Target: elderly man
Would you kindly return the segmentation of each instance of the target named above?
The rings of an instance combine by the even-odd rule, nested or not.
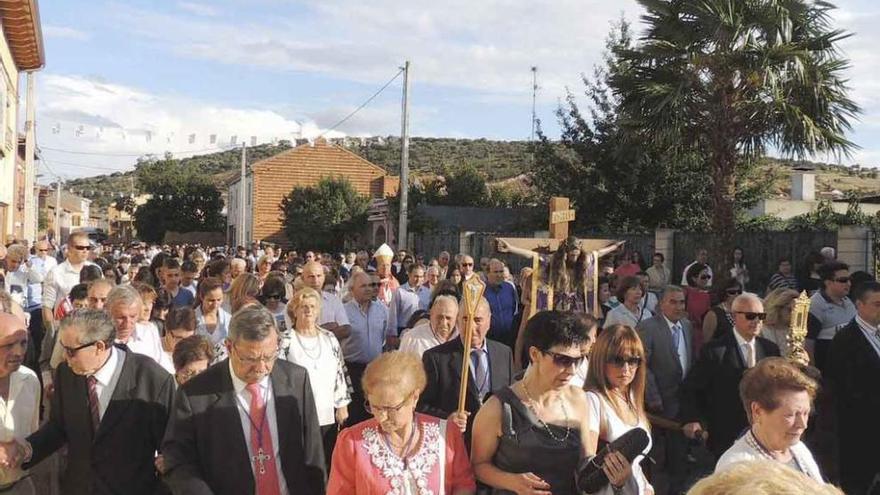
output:
[[[865,455],[874,450],[880,441],[880,426],[876,420],[880,415],[880,396],[877,392],[877,378],[880,372],[880,283],[870,281],[858,285],[854,291],[854,297],[857,314],[854,319],[837,333],[831,345],[827,376],[834,385],[834,396],[837,413],[837,434],[839,439],[840,471],[842,488],[849,494],[867,493],[868,486],[880,472],[880,464],[876,455]]]
[[[378,277],[377,299],[387,307],[390,303],[394,293],[398,289],[400,285],[396,278],[392,274],[391,266],[394,253],[387,244],[383,244],[374,254],[374,258],[376,263],[376,274]]]
[[[321,313],[317,323],[321,327],[334,333],[337,339],[341,340],[347,337],[351,331],[351,326],[345,309],[341,300],[337,295],[324,290],[324,286],[326,274],[323,266],[319,262],[311,261],[304,266],[300,279],[307,286],[315,290],[322,295],[321,308]]]
[[[396,334],[388,334],[388,311],[385,305],[375,299],[379,284],[377,275],[357,271],[352,277],[350,284],[352,300],[344,305],[351,327],[350,335],[340,342],[353,387],[352,400],[349,412],[351,425],[369,418],[363,405],[364,399],[361,377],[367,365],[381,353],[384,347],[396,338]]]
[[[186,382],[177,393],[172,416],[162,447],[167,484],[175,495],[305,494],[310,495],[324,494],[325,485],[324,457],[320,427],[308,374],[304,368],[287,361],[279,360],[279,336],[273,315],[264,307],[253,305],[244,308],[232,317],[225,345],[229,357]]]
[[[59,338],[65,353],[66,362],[59,365],[49,420],[21,443],[16,442],[0,445],[0,465],[24,459],[24,468],[30,468],[66,444],[69,453],[61,491],[66,495],[110,495],[118,493],[152,495],[161,489],[154,465],[155,452],[159,450],[174,392],[174,379],[151,360],[114,346],[115,328],[105,312],[83,309],[65,318],[59,325]]]
[[[491,324],[488,336],[492,339],[508,345],[512,349],[516,340],[517,331],[514,322],[518,307],[518,296],[515,286],[505,280],[504,263],[497,259],[490,259],[487,264],[487,284],[484,295],[490,306],[491,312]]]
[[[168,354],[163,351],[160,338],[154,326],[147,323],[138,323],[138,317],[142,311],[143,301],[137,290],[129,285],[115,287],[108,295],[105,306],[105,310],[111,317],[116,327],[116,343],[125,345],[133,352],[150,357],[172,375],[174,372],[173,364]]]
[[[462,279],[462,283],[469,280],[475,273],[474,261],[473,257],[469,255],[463,254],[459,263],[459,269]]]
[[[15,302],[20,305],[29,318],[28,326],[31,336],[42,338],[43,331],[42,326],[41,302],[42,292],[41,284],[45,274],[41,270],[32,268],[27,248],[21,244],[11,244],[7,250],[7,255],[4,261],[6,271],[4,279],[5,283],[5,288]],[[29,348],[26,358],[26,365],[38,370],[39,347],[34,347],[34,338],[28,341]]]
[[[459,311],[458,326],[461,330],[460,338],[450,340],[445,343],[428,350],[423,355],[423,361],[427,377],[427,386],[419,398],[418,411],[442,418],[447,418],[465,433],[467,445],[470,445],[470,433],[474,415],[489,395],[501,388],[511,385],[513,378],[512,352],[508,346],[486,338],[491,322],[490,304],[483,298],[478,302],[476,310],[472,318],[473,332],[470,342],[464,342],[467,325],[471,322],[471,316],[464,311]],[[470,375],[466,394],[465,411],[462,415],[457,412],[462,362],[465,358],[470,359]],[[463,356],[467,349],[467,357]]]
[[[408,282],[396,290],[389,306],[389,312],[387,333],[397,336],[405,329],[409,327],[409,321],[418,310],[427,310],[431,295],[430,290],[423,285],[425,277],[425,270],[421,265],[411,264],[408,270]]]
[[[246,260],[242,258],[237,257],[230,260],[230,272],[233,280],[237,278],[241,274],[245,273],[247,265]]]
[[[424,285],[429,291],[429,302],[428,306],[430,306],[430,296],[433,292],[434,289],[441,279],[439,267],[435,265],[430,265],[432,266],[428,266],[425,272],[425,281]]]
[[[106,304],[108,296],[115,286],[109,279],[98,279],[89,283],[87,292],[88,296],[88,306],[90,309],[103,310]]]
[[[744,372],[765,357],[780,356],[780,349],[772,342],[759,336],[766,315],[761,299],[754,295],[746,293],[737,297],[731,305],[735,331],[704,344],[699,358],[688,374],[682,386],[682,399],[680,417],[685,424],[684,433],[693,439],[698,431],[702,430],[701,421],[708,427],[708,448],[719,458],[733,443],[749,424],[739,393],[739,383]]]
[[[656,315],[639,323],[637,329],[645,350],[645,360],[648,368],[646,400],[649,410],[670,419],[677,418],[679,413],[679,396],[681,385],[694,360],[691,325],[687,317],[684,292],[680,286],[667,285],[658,304],[659,310]],[[681,432],[668,430],[655,429],[653,432],[655,452],[663,452],[664,469],[660,471],[669,474],[672,493],[680,493],[685,482],[686,470],[687,443]]]
[[[457,337],[456,323],[459,307],[458,302],[455,297],[447,295],[439,295],[431,306],[429,320],[420,322],[411,329],[405,332],[401,338],[400,350],[415,353],[421,358],[426,351]]]
[[[450,261],[450,253],[446,251],[439,252],[439,254],[437,259],[440,279],[444,279],[448,278],[448,273]]]
[[[28,331],[22,319],[7,313],[0,313],[0,399],[0,412],[2,419],[0,423],[0,441],[7,443],[12,442],[22,445],[28,435],[36,431],[39,425],[39,411],[41,391],[39,381],[35,373],[29,369],[21,366],[28,346]],[[18,462],[12,462],[10,466],[0,466],[0,492],[15,495],[27,495],[36,494],[35,486],[26,473],[17,466]]]

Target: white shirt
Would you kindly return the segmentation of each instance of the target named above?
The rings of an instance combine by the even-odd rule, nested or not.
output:
[[[341,326],[350,325],[349,319],[341,300],[337,295],[326,291],[322,291],[322,296],[321,313],[319,318],[316,323],[321,326],[327,323],[334,323]]]
[[[125,358],[125,354],[114,346],[112,346],[109,358],[101,368],[93,375],[96,379],[96,392],[98,397],[99,407],[99,418],[102,419],[110,403],[114,391],[120,377]]]
[[[213,332],[209,332],[205,323],[205,319],[201,307],[195,309],[197,323],[196,334],[208,337],[212,344],[217,344],[221,342],[226,338],[228,331],[228,326],[231,319],[231,315],[227,311],[222,308],[218,308],[217,319]]]
[[[750,368],[757,363],[757,357],[755,353],[755,340],[753,337],[750,341],[746,341],[734,328],[734,334],[740,351],[747,368]],[[748,352],[751,352],[751,356],[753,357],[754,363],[749,363]]]
[[[444,343],[439,340],[433,331],[429,320],[423,321],[417,324],[411,329],[404,332],[401,338],[400,347],[400,351],[411,352],[416,354],[421,358],[425,351]],[[449,340],[458,338],[458,330],[454,328]]]
[[[399,330],[406,327],[411,317],[417,310],[426,308],[421,308],[422,293],[430,291],[422,285],[414,289],[408,283],[403,285],[395,291],[390,303],[389,308],[388,326],[387,331],[389,335],[397,335]]]
[[[336,422],[335,415],[336,408],[346,406],[351,402],[345,372],[345,366],[340,345],[335,336],[327,330],[319,329],[317,336],[307,337],[300,335],[294,330],[290,330],[285,338],[290,342],[285,358],[290,361],[306,368],[311,386],[320,426],[332,425]]]
[[[632,313],[624,304],[620,304],[607,313],[605,322],[602,328],[608,328],[616,324],[626,325],[635,328],[642,321],[651,318],[653,315],[650,310],[642,307],[641,305],[637,307],[637,313]]]
[[[274,400],[275,400],[270,378],[267,374],[258,384],[265,401],[266,424],[269,428],[273,448],[272,457],[276,465],[276,470],[278,474],[281,494],[286,495],[290,493],[284,476],[279,453],[279,442],[277,420]],[[254,472],[254,477],[258,476],[256,469],[256,464],[251,458],[255,455],[251,447],[251,424],[250,411],[251,393],[246,389],[247,383],[237,377],[230,362],[229,369],[233,384],[237,404],[251,468]]]
[[[675,333],[673,328],[677,323],[679,326],[679,334],[680,336],[677,349],[676,348],[677,355],[681,365],[682,373],[683,378],[687,374],[688,368],[687,349],[685,341],[686,337],[685,333],[680,321],[674,323],[663,315],[663,317],[669,327],[673,344],[675,344]]]
[[[7,401],[0,398],[0,441],[5,442],[15,440],[22,442],[39,427],[39,407],[41,394],[39,382],[36,374],[31,370],[23,366],[9,376],[9,396]],[[0,485],[10,484],[20,479],[25,473],[19,468],[0,468]]]
[[[158,330],[155,325],[149,322],[137,322],[135,328],[126,344],[130,351],[150,357],[164,368],[168,373],[174,374],[174,370],[173,363],[166,352],[164,352]]]
[[[63,299],[68,295],[73,286],[79,284],[80,272],[83,267],[92,264],[86,260],[77,270],[66,259],[65,261],[48,271],[43,282],[43,291],[42,298],[43,304],[53,308]]]

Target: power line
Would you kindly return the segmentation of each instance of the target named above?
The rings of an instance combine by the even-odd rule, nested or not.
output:
[[[215,147],[205,148],[201,149],[189,150],[154,152],[133,153],[119,152],[90,152],[75,150],[71,150],[41,146],[41,150],[45,150],[71,154],[95,156],[122,157],[139,157],[154,154],[162,154],[169,153],[173,155],[205,152],[210,151],[227,151],[235,148]]]
[[[400,68],[400,70],[378,90],[358,107],[338,122],[320,134],[318,137],[322,137],[329,132],[331,132],[344,123],[365,107],[380,94],[406,70],[404,68]]]

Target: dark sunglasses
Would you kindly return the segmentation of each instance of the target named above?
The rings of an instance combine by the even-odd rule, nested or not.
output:
[[[851,278],[849,277],[838,277],[840,278],[835,278],[834,281],[839,283],[844,284],[851,282]]]
[[[576,367],[580,366],[585,358],[584,356],[575,357],[550,351],[540,351],[544,354],[552,357],[553,363],[557,366],[565,368],[568,368],[573,366]]]
[[[282,298],[282,296],[277,294],[270,294],[265,296],[265,299],[270,300],[281,300]]]
[[[729,289],[725,292],[729,295],[740,295],[744,292],[741,290],[733,289]]]
[[[743,315],[747,320],[752,321],[756,319],[756,318],[763,322],[766,318],[766,313],[760,312],[761,313],[755,312],[736,312]]]
[[[611,357],[610,363],[616,366],[621,368],[625,365],[629,365],[633,367],[639,367],[642,362],[642,357],[637,356],[631,357],[618,356]]]
[[[461,266],[470,266],[470,267],[474,266],[474,263],[461,263]]]
[[[74,245],[73,248],[80,251],[85,251],[91,249],[91,246],[87,245],[83,246],[84,245]]]

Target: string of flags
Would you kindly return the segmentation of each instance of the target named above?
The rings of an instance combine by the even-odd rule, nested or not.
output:
[[[66,134],[82,139],[107,140],[118,139],[128,142],[154,143],[163,141],[167,144],[174,142],[177,134],[173,132],[160,133],[153,130],[141,129],[127,129],[116,127],[108,128],[83,124],[73,124],[57,122],[51,128],[51,134],[60,136]],[[213,146],[239,146],[244,143],[254,147],[261,142],[258,135],[242,136],[235,134],[231,134],[224,137],[217,133],[212,133],[205,135],[190,132],[186,134],[186,143],[192,145],[204,143]],[[313,140],[304,136],[302,130],[272,136],[263,141],[275,144],[282,140],[297,142],[304,139]]]

